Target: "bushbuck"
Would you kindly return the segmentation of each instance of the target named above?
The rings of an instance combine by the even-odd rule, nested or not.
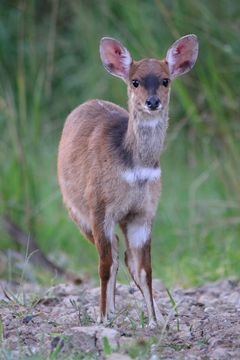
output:
[[[100,44],[100,55],[104,68],[113,75],[122,78],[127,85],[128,95],[128,111],[111,102],[100,100],[89,100],[72,111],[66,121],[59,146],[58,159],[58,178],[64,202],[72,219],[77,225],[82,233],[91,243],[95,244],[99,255],[100,297],[100,321],[111,319],[115,310],[115,298],[116,276],[118,269],[118,238],[115,234],[115,225],[119,225],[124,235],[126,244],[125,262],[134,281],[142,293],[146,303],[150,327],[156,326],[162,318],[153,297],[152,289],[151,246],[151,231],[158,204],[161,188],[160,154],[163,148],[168,122],[168,113],[171,82],[178,76],[188,72],[194,65],[198,55],[198,41],[195,35],[191,34],[182,37],[169,48],[165,59],[146,58],[135,62],[129,52],[119,41],[108,37],[102,38]]]

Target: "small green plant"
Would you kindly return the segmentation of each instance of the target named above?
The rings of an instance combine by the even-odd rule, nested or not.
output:
[[[197,340],[197,343],[200,345],[206,345],[210,342],[209,341],[207,338],[204,338]]]
[[[128,351],[129,356],[133,358],[142,359],[140,360],[147,359],[145,360],[149,359],[152,345],[156,342],[156,338],[154,337],[153,337],[148,340],[143,339],[139,339],[133,344],[129,346]]]
[[[168,345],[171,349],[172,348],[176,351],[180,351],[188,349],[192,348],[191,347],[191,345],[186,343],[180,343],[182,344],[175,343],[171,343]]]
[[[103,338],[103,346],[104,354],[107,355],[111,354],[112,350],[111,351],[111,346],[110,346],[108,338],[105,336]]]
[[[175,310],[177,325],[177,331],[180,331],[180,325],[179,316],[178,309],[177,305],[172,296],[169,289],[167,287],[166,290],[169,297],[171,303],[173,307],[174,312]]]
[[[4,329],[3,322],[1,316],[0,314],[0,347],[2,343],[4,338]]]
[[[6,301],[10,304],[17,305],[25,306],[26,304],[24,297],[22,297],[18,294],[16,295],[9,289],[2,289],[5,296],[7,300],[4,301]]]
[[[74,299],[70,299],[70,302],[73,307],[78,313],[79,324],[82,326],[90,325],[90,324],[94,322],[90,315],[88,313],[86,307],[81,304],[80,302],[76,302]]]
[[[136,330],[137,329],[137,325],[136,321],[135,321],[130,317],[127,318],[129,319],[131,326],[132,330]]]
[[[54,345],[50,355],[49,354],[48,360],[54,360],[59,358],[59,355],[64,345],[65,337],[63,336],[57,336],[53,338],[52,345],[54,341]]]
[[[145,318],[144,311],[141,311],[140,316],[140,323],[142,328],[146,327],[145,326]]]

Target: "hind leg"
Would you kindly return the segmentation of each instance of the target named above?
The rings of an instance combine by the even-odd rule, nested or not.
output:
[[[149,321],[149,326],[152,327],[156,326],[156,314],[154,306],[154,302],[152,292],[152,279],[151,256],[151,225],[143,218],[139,217],[135,217],[120,225],[125,236],[126,242],[125,262],[134,281],[142,293],[146,303],[148,313]]]
[[[107,289],[106,300],[107,298],[106,306],[107,318],[111,318],[115,312],[115,299],[116,281],[116,277],[118,269],[118,259],[119,257],[118,252],[119,248],[118,247],[118,243],[119,243],[117,235],[114,235],[112,240],[111,243],[112,263],[110,270],[110,275],[109,280],[107,285]]]

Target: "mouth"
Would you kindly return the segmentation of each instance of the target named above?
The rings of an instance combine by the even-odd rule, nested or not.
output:
[[[156,113],[160,113],[163,109],[163,108],[162,104],[159,104],[159,106],[157,108],[149,109],[150,108],[146,105],[143,106],[143,110],[144,112],[152,115],[156,115]]]

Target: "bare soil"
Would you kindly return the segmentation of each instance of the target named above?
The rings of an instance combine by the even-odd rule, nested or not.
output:
[[[1,316],[0,331],[0,358],[9,353],[16,359],[39,354],[39,359],[66,359],[86,359],[127,359],[133,357],[140,359],[240,359],[240,282],[233,280],[223,280],[196,288],[184,289],[178,288],[170,289],[170,296],[159,280],[154,280],[154,294],[160,310],[165,318],[165,324],[155,329],[151,329],[147,327],[146,311],[141,294],[134,286],[118,284],[116,296],[117,313],[115,319],[105,326],[97,324],[98,310],[99,288],[91,288],[90,283],[80,285],[62,284],[46,289],[30,284],[17,285],[8,283],[4,281],[0,282],[0,312]],[[110,353],[118,353],[119,355],[110,355]]]

